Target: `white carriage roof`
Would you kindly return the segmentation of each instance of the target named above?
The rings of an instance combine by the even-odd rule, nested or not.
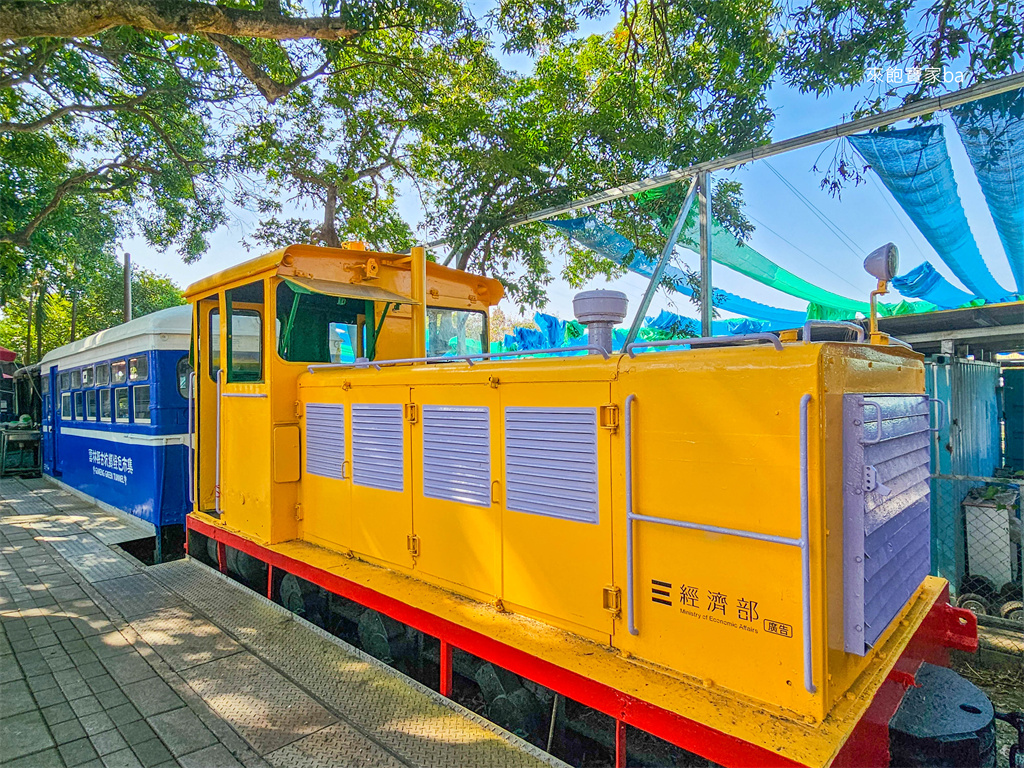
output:
[[[62,367],[88,363],[90,358],[98,359],[153,348],[170,348],[174,349],[187,348],[191,332],[192,306],[187,304],[158,311],[59,347],[46,354],[40,364],[43,369],[48,369],[58,363]],[[167,340],[173,344],[133,344],[138,349],[127,349],[141,337],[179,337]]]

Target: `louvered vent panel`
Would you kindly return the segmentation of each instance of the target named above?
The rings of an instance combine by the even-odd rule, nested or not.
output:
[[[337,479],[343,479],[343,465],[345,453],[345,406],[341,404],[328,404],[310,403],[305,406],[306,420],[305,446],[306,450],[306,473]]]
[[[422,408],[423,462],[423,486],[424,496],[482,506],[489,506],[491,483],[489,409],[485,407],[467,407],[427,405]]]
[[[598,523],[597,431],[596,408],[542,408],[506,407],[505,412],[505,454],[507,505],[510,510],[591,523]]]
[[[844,509],[845,630],[847,650],[861,655],[874,646],[920,585],[930,568],[930,531],[929,410],[926,396],[896,395],[846,395],[844,407],[845,492]]]
[[[352,404],[352,460],[353,482],[358,485],[392,491],[404,491],[404,429],[402,404]]]

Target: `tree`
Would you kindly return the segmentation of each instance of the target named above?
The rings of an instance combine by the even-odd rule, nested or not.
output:
[[[37,362],[52,349],[121,323],[123,319],[123,268],[111,256],[107,255],[79,273],[73,288],[61,283],[62,278],[39,271],[22,294],[9,300],[0,313],[0,344],[18,352],[24,365]],[[132,267],[132,294],[133,316],[138,317],[185,302],[182,292],[171,280],[143,268]]]

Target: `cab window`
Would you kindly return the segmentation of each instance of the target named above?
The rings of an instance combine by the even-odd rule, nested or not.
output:
[[[427,307],[427,357],[443,357],[481,353],[489,351],[486,316],[485,312],[432,307]]]
[[[286,281],[280,283],[276,290],[276,344],[278,355],[284,360],[291,362],[318,363],[335,363],[354,362],[357,357],[374,358],[375,330],[395,305],[381,302],[380,317],[375,317],[375,302],[317,293]]]

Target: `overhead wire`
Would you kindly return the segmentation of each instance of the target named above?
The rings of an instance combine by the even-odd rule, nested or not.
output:
[[[851,238],[805,196],[769,162],[765,160],[765,164],[769,169],[843,244],[856,256],[861,256],[864,252],[863,248]]]
[[[863,288],[857,286],[852,283],[846,278],[804,250],[760,220],[747,212],[747,217],[794,249],[799,252],[830,273],[859,293],[863,291]]]

